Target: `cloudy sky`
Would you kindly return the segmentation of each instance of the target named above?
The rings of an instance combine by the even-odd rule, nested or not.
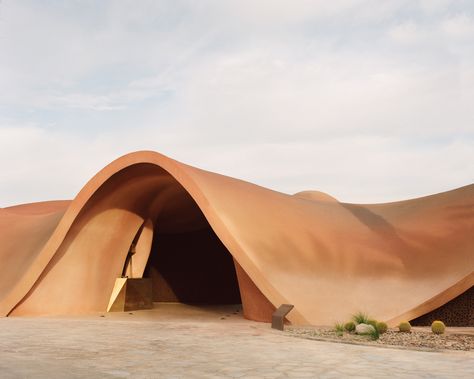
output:
[[[423,1],[338,0],[140,1],[41,1],[1,0],[0,5],[0,207],[18,203],[73,197],[100,168],[121,155],[136,150],[155,150],[185,163],[242,179],[288,193],[311,189],[325,191],[346,202],[383,202],[425,195],[471,184],[474,180],[474,1],[427,0]]]

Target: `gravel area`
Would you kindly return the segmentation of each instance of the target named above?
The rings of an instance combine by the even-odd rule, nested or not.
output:
[[[442,350],[462,350],[467,351],[474,350],[474,334],[466,334],[459,332],[454,333],[450,332],[440,335],[436,335],[431,332],[429,328],[412,329],[411,333],[403,333],[391,328],[385,333],[380,335],[379,339],[375,341],[371,340],[369,336],[362,336],[351,333],[344,332],[343,336],[338,336],[334,330],[330,328],[313,328],[291,327],[285,329],[286,333],[297,337],[320,340],[329,340],[337,342],[355,343],[358,344],[381,345],[410,348],[421,350],[425,349]]]

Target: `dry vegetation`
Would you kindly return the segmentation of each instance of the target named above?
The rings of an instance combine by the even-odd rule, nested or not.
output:
[[[286,328],[286,333],[294,336],[311,339],[322,340],[330,340],[340,342],[355,343],[373,345],[380,345],[404,347],[416,349],[453,350],[463,350],[465,351],[474,350],[474,334],[470,334],[459,332],[449,332],[445,334],[436,334],[432,333],[429,327],[425,328],[415,328],[409,333],[398,332],[398,329],[390,329],[385,333],[380,335],[379,339],[375,340],[371,340],[368,336],[358,335],[352,333],[344,332],[339,334],[332,328],[323,328],[311,327],[313,328],[293,327]]]

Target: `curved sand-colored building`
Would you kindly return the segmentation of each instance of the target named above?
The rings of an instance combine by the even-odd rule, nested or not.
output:
[[[288,302],[296,307],[286,316],[291,323],[326,325],[349,318],[356,311],[364,311],[393,325],[403,319],[411,320],[431,312],[466,292],[474,285],[474,185],[422,198],[385,204],[365,205],[343,203],[326,194],[311,191],[288,195],[236,179],[194,168],[154,152],[137,152],[122,157],[108,165],[87,183],[74,200],[28,204],[0,209],[0,262],[3,269],[0,278],[0,316],[74,314],[106,311],[116,279],[124,273],[134,277],[152,277],[154,300],[196,303],[243,303],[244,315],[253,320],[268,320],[275,307]],[[133,243],[137,251],[130,264],[127,255]]]

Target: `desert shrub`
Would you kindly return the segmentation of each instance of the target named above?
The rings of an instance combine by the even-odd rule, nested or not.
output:
[[[373,326],[376,330],[377,326],[377,320],[373,319],[368,319],[366,323]]]
[[[355,330],[355,326],[356,327],[354,322],[350,321],[344,324],[344,329],[348,332],[353,332]]]
[[[334,329],[336,333],[337,336],[342,336],[344,331],[344,324],[340,323],[336,323],[334,327]]]
[[[377,331],[381,334],[385,333],[388,329],[388,327],[386,323],[384,322],[377,322],[376,326],[375,327]]]
[[[411,332],[411,325],[408,321],[404,321],[400,323],[398,327],[400,332],[404,332],[408,333]]]
[[[431,329],[434,334],[443,334],[445,331],[445,325],[442,321],[436,320],[431,325]]]
[[[361,323],[367,324],[369,319],[369,317],[366,313],[360,312],[357,313],[352,316],[352,318],[353,322],[357,325],[358,324],[363,324]]]
[[[368,334],[370,338],[370,339],[374,340],[378,340],[380,335],[380,334],[376,327],[374,327],[372,331]]]

